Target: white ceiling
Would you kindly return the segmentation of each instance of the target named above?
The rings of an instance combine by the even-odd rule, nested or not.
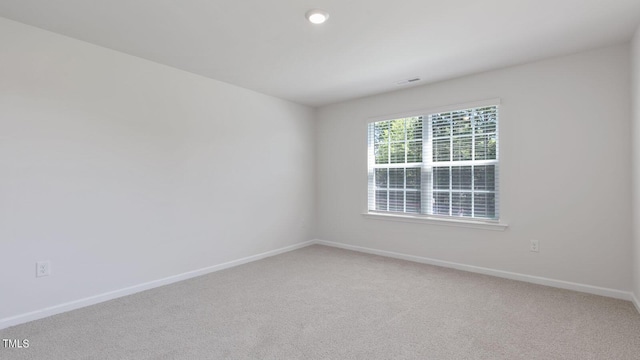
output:
[[[640,0],[224,0],[0,0],[0,16],[4,17],[205,76],[303,104],[317,106],[401,88],[395,82],[419,76],[422,84],[600,46],[628,41],[640,21]],[[311,8],[320,8],[330,13],[330,20],[321,26],[309,24],[303,16]]]

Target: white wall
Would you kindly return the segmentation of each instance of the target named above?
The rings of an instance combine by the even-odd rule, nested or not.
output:
[[[633,140],[633,216],[632,222],[633,226],[633,289],[636,299],[636,306],[640,306],[637,302],[640,298],[640,26],[636,32],[631,44],[632,50],[631,60],[632,62],[632,100],[633,112],[632,116]]]
[[[621,45],[475,75],[444,82],[327,106],[318,110],[317,137],[318,209],[318,235],[320,239],[381,250],[625,291],[631,290],[631,202],[629,194],[631,186],[629,45]],[[503,99],[500,110],[501,170],[501,216],[510,227],[503,232],[376,220],[362,217],[367,205],[367,169],[366,124],[368,118],[407,111],[496,98]],[[540,253],[529,252],[530,239],[540,240]]]
[[[315,110],[0,18],[0,319],[245,257],[312,239],[314,219],[314,111]],[[35,261],[51,260],[53,276],[35,279]]]

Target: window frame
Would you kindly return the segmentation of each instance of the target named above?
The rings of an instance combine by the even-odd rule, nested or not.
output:
[[[374,210],[370,210],[370,189],[374,187],[375,171],[379,166],[369,164],[369,159],[375,159],[373,141],[369,135],[369,127],[372,123],[404,118],[423,117],[423,134],[422,138],[423,154],[422,162],[420,163],[421,177],[428,180],[431,173],[425,176],[425,172],[432,171],[433,167],[438,166],[438,162],[426,161],[425,156],[432,156],[432,126],[429,116],[434,114],[452,112],[459,110],[496,106],[500,117],[501,99],[495,98],[486,100],[444,106],[368,118],[366,123],[367,129],[366,133],[368,150],[367,167],[368,178],[366,211],[362,215],[371,219],[426,223],[449,226],[457,226],[493,230],[504,230],[508,225],[502,222],[503,216],[501,203],[502,199],[500,186],[499,188],[502,166],[500,152],[500,140],[496,147],[496,159],[460,161],[456,162],[451,160],[441,166],[451,166],[454,162],[456,166],[463,166],[463,162],[479,166],[483,164],[496,166],[497,174],[494,193],[497,197],[495,205],[499,217],[495,219],[432,214],[428,214],[423,210],[430,205],[422,203],[422,214]],[[422,181],[420,192],[426,194],[431,198],[434,191],[432,182]],[[406,163],[394,164],[388,163],[386,167],[413,167],[414,163]],[[500,129],[502,121],[498,120],[496,131],[500,139]],[[474,194],[476,190],[472,187],[469,193]]]
[[[388,209],[383,212],[400,213],[407,213],[407,193],[418,193],[421,200],[422,198],[423,188],[421,184],[419,187],[407,187],[407,170],[412,169],[416,170],[421,180],[422,178],[422,172],[424,168],[422,158],[424,151],[424,141],[423,130],[421,126],[420,131],[420,138],[407,138],[407,133],[405,129],[404,134],[403,140],[392,140],[391,135],[392,131],[389,127],[389,138],[387,143],[377,143],[374,139],[371,145],[375,154],[377,145],[386,145],[388,153],[386,164],[373,164],[371,168],[373,172],[373,182],[368,186],[376,186],[377,170],[382,169],[386,170],[385,188],[373,187],[373,193],[386,192],[386,197],[384,200],[385,207]],[[407,162],[408,158],[408,143],[420,143],[420,162]],[[390,155],[394,144],[402,144],[404,149],[404,162],[394,162]],[[403,211],[397,211],[391,210],[392,205],[391,196],[392,193],[402,193],[403,200],[402,204]],[[395,169],[399,169],[403,171],[403,180],[402,187],[394,186],[392,179],[393,177],[391,173]],[[377,195],[375,201],[378,208],[378,199]],[[423,209],[421,205],[417,214]],[[422,127],[422,116],[420,116],[420,121]]]

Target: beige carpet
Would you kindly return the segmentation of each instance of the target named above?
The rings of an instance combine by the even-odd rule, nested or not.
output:
[[[0,339],[29,339],[30,347],[26,349],[0,349],[0,359],[388,359],[640,359],[640,316],[629,302],[365,254],[316,245],[256,262],[0,331]]]

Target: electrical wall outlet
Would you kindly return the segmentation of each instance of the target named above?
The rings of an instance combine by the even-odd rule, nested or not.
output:
[[[530,251],[533,252],[539,252],[539,244],[538,240],[531,240],[530,243]]]
[[[48,276],[51,274],[51,270],[50,261],[40,261],[36,263],[36,277],[39,277]]]

